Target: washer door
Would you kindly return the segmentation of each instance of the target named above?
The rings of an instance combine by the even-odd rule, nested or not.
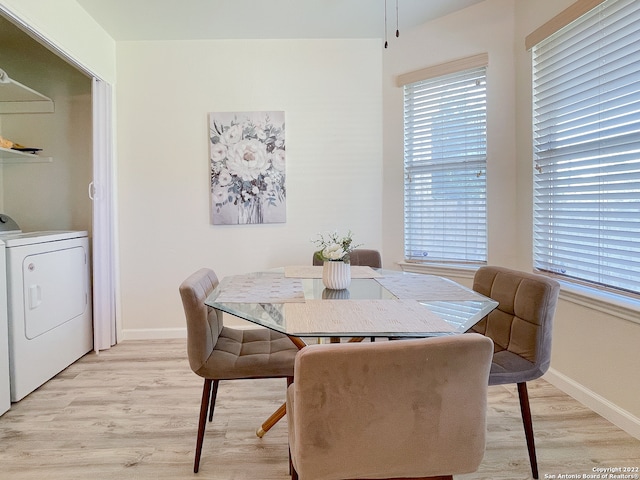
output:
[[[28,339],[32,339],[70,320],[83,314],[88,306],[88,294],[87,259],[85,249],[79,246],[70,248],[45,252],[26,256],[23,262],[23,274],[25,329],[25,334]]]

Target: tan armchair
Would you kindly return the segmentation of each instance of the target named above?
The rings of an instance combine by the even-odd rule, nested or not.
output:
[[[552,333],[552,324],[560,288],[559,282],[544,276],[517,271],[504,268],[487,266],[476,270],[473,286],[474,290],[499,302],[499,306],[470,330],[474,332],[484,334],[493,340],[495,349],[489,380],[489,385],[496,385],[513,383],[517,384],[521,410],[533,478],[538,479],[538,471],[532,422],[526,382],[541,377],[548,369],[550,364]]]
[[[480,335],[459,335],[453,336],[392,342],[310,345],[299,352],[295,364],[295,381],[287,390],[288,426],[293,479],[316,480],[418,478],[452,479],[452,475],[476,471],[483,457],[485,445],[488,377],[493,349],[491,340]]]
[[[220,380],[234,380],[238,379],[283,377],[288,379],[287,385],[292,381],[294,360],[298,349],[286,335],[264,328],[236,329],[223,326],[222,313],[205,305],[204,301],[218,284],[218,278],[211,269],[201,269],[190,276],[179,287],[187,323],[187,342],[189,363],[192,371],[205,379],[202,396],[194,464],[194,472],[198,473],[207,416],[212,420],[218,387]]]

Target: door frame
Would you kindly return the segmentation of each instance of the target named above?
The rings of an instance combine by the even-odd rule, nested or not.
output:
[[[115,177],[113,107],[113,87],[80,62],[59,47],[27,22],[0,4],[0,14],[21,29],[28,35],[92,80],[92,117],[93,165],[92,182],[87,186],[92,204],[92,257],[94,348],[95,352],[109,348],[117,343],[120,330],[118,308],[117,256],[116,241]]]

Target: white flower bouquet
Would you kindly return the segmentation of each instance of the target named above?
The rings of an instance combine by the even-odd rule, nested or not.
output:
[[[318,250],[315,254],[316,257],[322,261],[341,261],[346,263],[350,263],[350,253],[361,244],[355,245],[353,243],[353,235],[350,230],[345,236],[339,236],[337,232],[333,232],[325,235],[321,234],[318,235],[319,239],[313,240]]]

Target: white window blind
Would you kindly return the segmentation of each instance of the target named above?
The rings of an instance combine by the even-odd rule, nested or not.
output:
[[[537,269],[594,284],[640,294],[640,48],[640,2],[632,0],[608,0],[533,47],[534,183],[534,262]]]
[[[486,68],[484,66],[404,85],[404,154],[405,180],[404,185],[405,257],[408,262],[431,261],[465,263],[486,263]]]

